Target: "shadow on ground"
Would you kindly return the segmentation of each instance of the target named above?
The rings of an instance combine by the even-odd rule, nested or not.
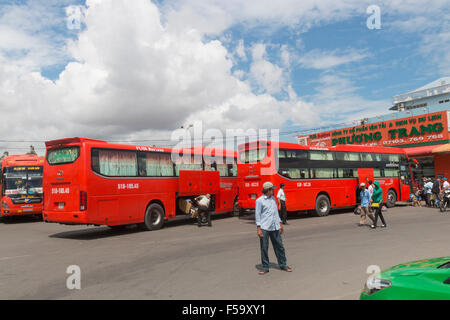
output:
[[[97,239],[121,236],[129,234],[137,233],[142,232],[148,232],[136,224],[130,224],[132,225],[127,225],[120,228],[111,228],[107,226],[95,227],[87,227],[87,226],[82,229],[63,232],[53,234],[48,237],[52,238],[57,238],[81,240],[93,240]],[[180,218],[182,219],[171,221],[167,221],[162,229],[158,230],[150,231],[153,232],[159,232],[167,228],[173,228],[178,226],[191,225],[197,228],[197,220],[190,218]],[[232,217],[232,214],[228,213],[224,214],[216,214],[212,216],[212,223],[214,227],[214,221],[215,221]],[[81,229],[84,226],[80,226]]]

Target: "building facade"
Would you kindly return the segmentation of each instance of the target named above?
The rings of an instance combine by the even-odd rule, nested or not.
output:
[[[450,178],[450,78],[441,78],[423,87],[411,92],[395,96],[393,100],[393,106],[389,109],[397,111],[387,115],[363,119],[356,126],[338,128],[328,131],[314,133],[297,137],[299,144],[314,146],[330,146],[346,144],[374,146],[400,147],[405,149],[410,158],[414,158],[418,161],[419,165],[413,169],[414,178],[445,176]]]

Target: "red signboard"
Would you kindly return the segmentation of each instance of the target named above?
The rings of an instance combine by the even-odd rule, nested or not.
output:
[[[366,124],[358,126],[345,128],[303,136],[297,137],[299,144],[303,145],[314,146],[357,145],[376,146],[400,146],[402,147],[446,143],[449,141],[450,111],[444,111],[427,114],[392,120]]]

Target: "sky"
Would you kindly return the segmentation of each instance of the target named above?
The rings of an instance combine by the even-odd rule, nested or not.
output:
[[[45,0],[0,0],[0,154],[5,150],[15,154],[26,152],[31,143],[41,155],[45,152],[44,141],[66,137],[79,136],[148,145],[168,145],[173,130],[202,120],[203,128],[220,130],[279,129],[281,141],[293,141],[295,133],[388,113],[394,95],[414,90],[438,78],[450,75],[450,1],[430,0],[426,2],[415,0],[368,1],[362,0],[278,0],[226,0]],[[380,9],[380,29],[368,28],[367,21],[374,13],[367,8],[374,5]]]

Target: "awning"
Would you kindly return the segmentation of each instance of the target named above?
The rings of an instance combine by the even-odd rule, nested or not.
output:
[[[441,146],[446,146],[444,145],[430,145],[428,146],[422,146],[418,147],[404,148],[405,151],[409,157],[414,156],[431,156],[434,149],[435,149]]]
[[[438,153],[445,153],[449,152],[450,154],[450,143],[448,144],[441,145],[432,150],[432,152],[433,154]]]

